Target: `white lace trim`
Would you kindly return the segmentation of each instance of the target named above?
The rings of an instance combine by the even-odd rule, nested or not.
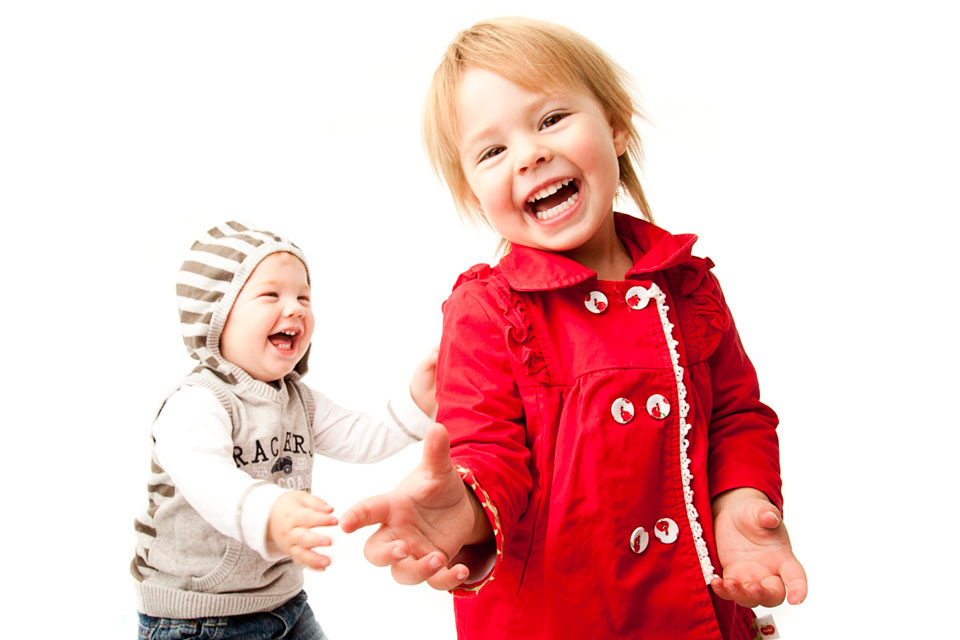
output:
[[[684,382],[684,369],[679,363],[679,355],[677,349],[678,342],[673,338],[673,325],[668,318],[666,296],[656,284],[651,284],[649,292],[656,301],[666,341],[668,346],[677,384],[679,408],[680,461],[684,497],[688,519],[705,581],[708,585],[716,575],[703,535],[703,530],[698,520],[699,515],[693,503],[693,491],[691,485],[693,476],[689,469],[691,462],[687,455],[689,444],[688,434],[692,427],[685,421],[689,411],[689,405],[686,400],[687,391]]]

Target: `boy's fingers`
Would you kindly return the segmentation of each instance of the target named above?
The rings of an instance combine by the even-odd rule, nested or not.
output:
[[[290,557],[296,564],[317,570],[323,570],[330,565],[330,558],[327,556],[313,552],[313,551],[296,546],[290,548]]]
[[[364,499],[346,511],[340,518],[340,525],[342,530],[347,533],[351,533],[361,528],[386,521],[390,511],[390,504],[385,494]]]
[[[291,522],[294,526],[309,529],[315,527],[334,526],[338,523],[338,519],[331,514],[318,512],[311,510],[306,510],[297,514]]]
[[[308,530],[302,535],[296,545],[308,549],[310,549],[321,546],[332,546],[332,539],[329,537],[312,530]]]
[[[333,507],[328,504],[325,500],[311,494],[301,493],[298,496],[300,504],[305,507],[328,513],[333,512]]]

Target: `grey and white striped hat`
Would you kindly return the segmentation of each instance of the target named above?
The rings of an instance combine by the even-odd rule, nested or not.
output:
[[[220,337],[226,320],[238,294],[258,264],[268,255],[279,252],[291,253],[302,261],[309,275],[306,259],[301,249],[287,239],[257,227],[235,221],[229,221],[211,228],[193,244],[179,271],[176,288],[183,340],[190,355],[218,373],[231,384],[236,384],[239,367],[223,359],[219,347]],[[302,376],[307,371],[307,354],[305,354],[294,370]]]

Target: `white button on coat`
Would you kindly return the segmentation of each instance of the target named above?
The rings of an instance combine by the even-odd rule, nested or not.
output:
[[[600,291],[591,291],[586,297],[584,301],[585,307],[591,312],[595,314],[601,314],[608,308],[608,300],[605,294]]]
[[[646,408],[649,415],[658,420],[663,420],[669,415],[671,408],[670,404],[662,394],[654,394],[649,397],[646,404]]]
[[[629,307],[635,310],[640,310],[646,307],[652,297],[651,291],[641,286],[633,286],[626,292],[625,297],[626,302]]]
[[[677,540],[679,532],[679,528],[676,522],[669,518],[662,518],[655,523],[654,528],[654,535],[661,543],[668,544],[673,544]]]
[[[635,412],[633,404],[629,399],[623,398],[617,398],[612,405],[611,410],[614,420],[620,424],[627,424],[633,419]]]
[[[643,553],[646,549],[649,543],[649,534],[642,526],[636,528],[632,533],[630,537],[630,546],[632,551],[637,554]]]

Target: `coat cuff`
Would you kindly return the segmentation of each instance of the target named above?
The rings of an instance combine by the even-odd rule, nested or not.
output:
[[[457,465],[455,468],[463,481],[474,493],[479,501],[490,523],[493,532],[496,550],[494,555],[487,554],[475,557],[476,562],[475,566],[470,566],[471,573],[466,582],[450,592],[460,596],[475,596],[481,588],[494,579],[497,568],[500,564],[502,557],[503,538],[498,510],[486,492],[480,485],[472,471],[465,467]]]

